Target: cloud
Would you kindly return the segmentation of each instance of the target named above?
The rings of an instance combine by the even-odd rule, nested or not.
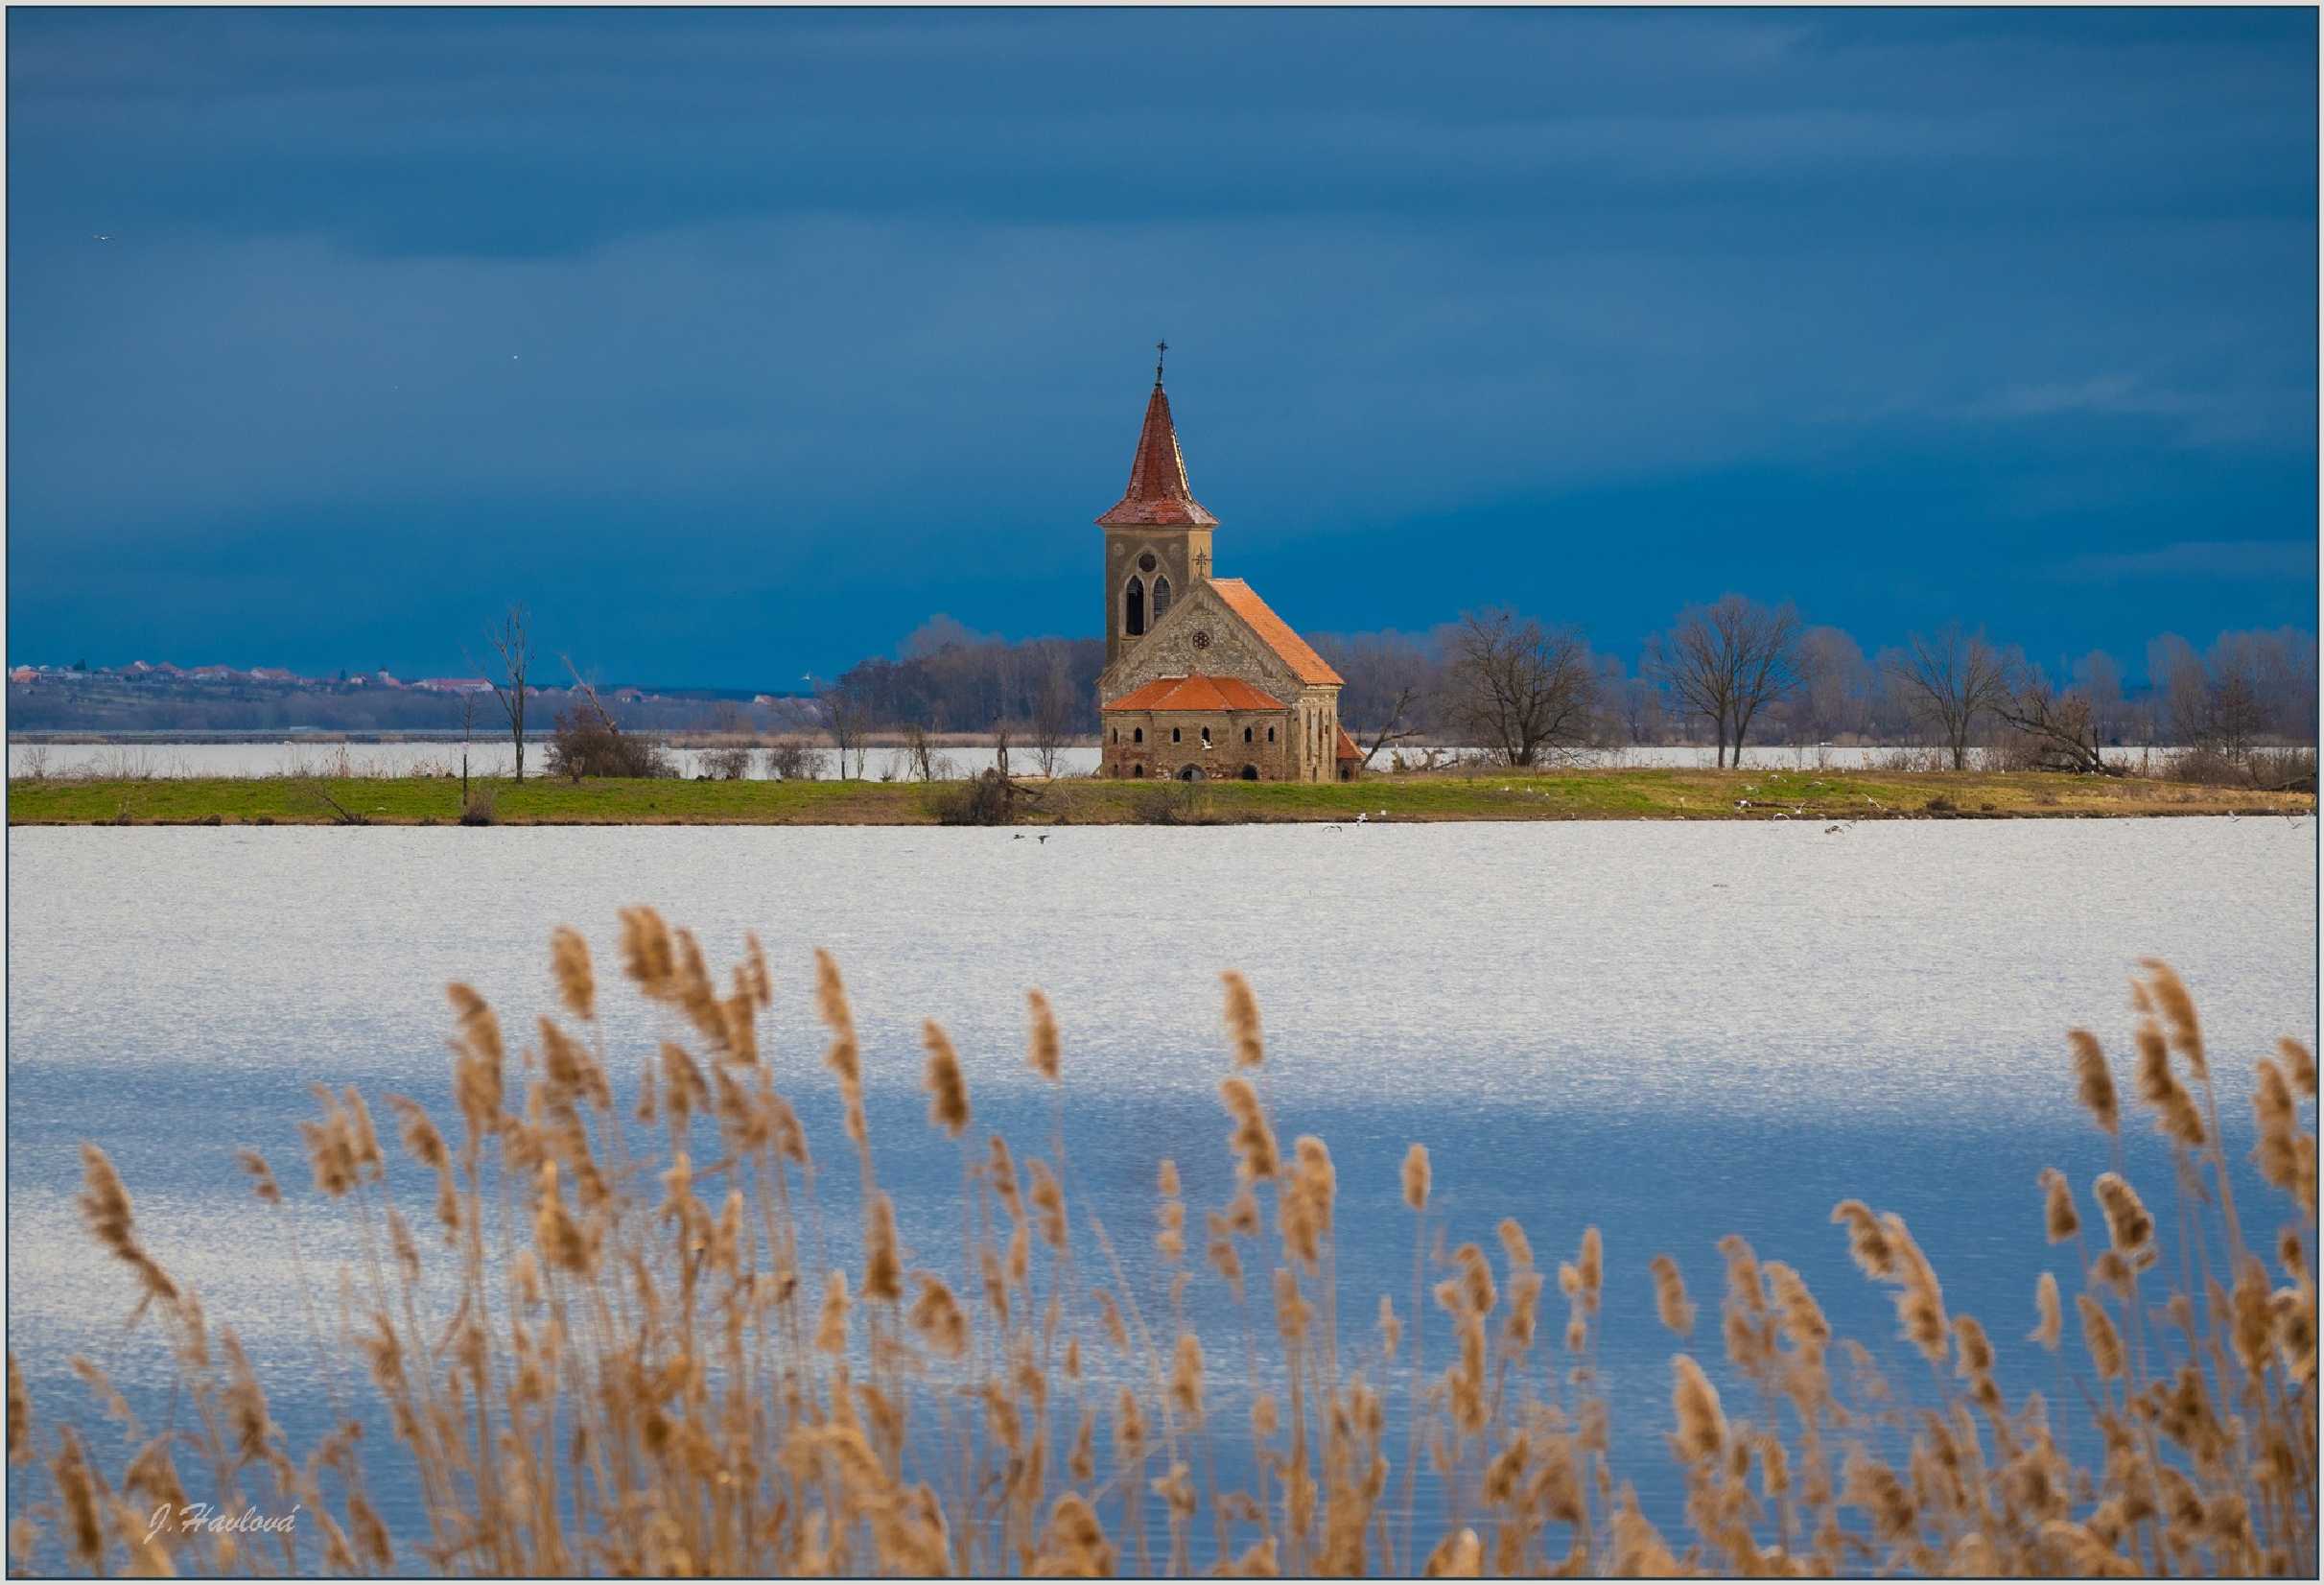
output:
[[[2289,13],[1512,12],[26,12],[10,19],[11,551],[23,643],[131,651],[163,619],[270,638],[303,622],[306,585],[376,613],[378,660],[478,587],[526,587],[550,566],[575,589],[634,590],[659,565],[675,626],[613,603],[601,626],[672,677],[671,632],[844,659],[941,608],[977,625],[1057,631],[1075,612],[1024,591],[1076,588],[1091,518],[1119,492],[1156,336],[1172,341],[1172,386],[1195,487],[1249,553],[1329,564],[1369,536],[1451,573],[1426,605],[1406,576],[1361,584],[1380,622],[1424,622],[1597,533],[1659,546],[1672,563],[1621,580],[1691,575],[1708,545],[1767,557],[1827,533],[1856,546],[1863,586],[1924,576],[1927,538],[1863,531],[1935,513],[2020,584],[2054,560],[2206,530],[2289,536],[2312,511],[2314,430],[2313,17]],[[1749,478],[1797,481],[1777,534],[1738,535]],[[1449,547],[1430,524],[1518,519]],[[1616,596],[1575,580],[1576,620]]]
[[[1969,408],[1970,415],[2008,418],[2038,418],[2081,414],[2180,416],[2205,410],[2204,399],[2183,392],[2154,389],[2134,375],[2103,374],[2075,382],[2013,386]]]
[[[2086,553],[2058,563],[2054,569],[2055,576],[2075,581],[2111,581],[2156,579],[2252,581],[2282,580],[2314,580],[2317,574],[2317,548],[2313,542],[2253,540],[2180,541],[2141,551]]]

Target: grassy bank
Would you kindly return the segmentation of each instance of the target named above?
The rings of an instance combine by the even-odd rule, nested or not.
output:
[[[1219,823],[1373,820],[1689,819],[1831,820],[1912,817],[2054,817],[2307,814],[2316,807],[2313,794],[2268,793],[2154,781],[2033,773],[1836,772],[1654,769],[1373,778],[1352,784],[1210,783],[1196,788],[1075,778],[1037,787],[1040,795],[1021,805],[1021,824]],[[461,811],[458,784],[438,778],[12,780],[8,806],[11,824],[454,824]],[[941,785],[871,782],[553,781],[490,782],[495,824],[808,824],[904,825],[940,823]]]

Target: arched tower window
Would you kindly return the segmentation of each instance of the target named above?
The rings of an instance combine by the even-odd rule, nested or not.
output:
[[[1129,581],[1125,597],[1124,632],[1127,636],[1140,636],[1146,631],[1145,589],[1142,580],[1134,575]]]
[[[1142,744],[1143,740],[1142,727],[1134,727],[1133,742],[1137,744]]]
[[[1169,608],[1172,596],[1171,585],[1165,574],[1156,577],[1152,598],[1152,618],[1158,624]]]

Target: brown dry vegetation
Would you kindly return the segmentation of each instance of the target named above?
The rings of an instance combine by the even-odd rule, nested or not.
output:
[[[293,1453],[236,1339],[142,1242],[130,1199],[101,1149],[85,1147],[84,1221],[173,1340],[181,1431],[146,1438],[95,1364],[74,1366],[140,1450],[116,1471],[9,1365],[8,1451],[19,1494],[11,1550],[84,1571],[736,1574],[1185,1573],[1204,1550],[1240,1573],[2233,1574],[2313,1573],[2317,1491],[2314,1059],[2291,1040],[2258,1065],[2256,1162],[2283,1204],[2238,1205],[2201,1029],[2184,987],[2159,963],[2138,982],[2128,1092],[2096,1038],[2077,1030],[2062,1069],[2120,1163],[2120,1130],[2144,1113],[2173,1145],[2177,1182],[2139,1187],[2105,1171],[2084,1203],[2059,1173],[2041,1185],[2041,1214],[2060,1263],[2027,1298],[2034,1321],[1949,1313],[1936,1266],[1901,1218],[1851,1200],[1834,1208],[1835,1246],[1805,1264],[1832,1273],[1842,1239],[1863,1277],[1892,1291],[1900,1332],[1930,1368],[1917,1384],[1882,1381],[1866,1349],[1835,1335],[1803,1271],[1727,1237],[1716,1339],[1696,1339],[1698,1306],[1668,1254],[1608,1256],[1593,1227],[1562,1260],[1504,1220],[1494,1247],[1434,1245],[1429,1156],[1416,1145],[1402,1166],[1400,1225],[1343,1228],[1331,1153],[1317,1138],[1281,1139],[1267,1104],[1261,1014],[1239,976],[1225,979],[1230,1055],[1219,1089],[1239,1187],[1225,1206],[1188,1206],[1174,1164],[1158,1168],[1156,1252],[1173,1277],[1166,1307],[1139,1304],[1112,1230],[1075,1205],[1061,1122],[1071,1068],[1044,998],[1029,998],[1028,1065],[1056,1091],[1059,1128],[1045,1142],[982,1137],[952,1044],[933,1022],[924,1028],[930,1134],[903,1147],[959,1151],[960,1238],[943,1270],[907,1264],[863,1109],[863,1055],[836,964],[819,956],[815,995],[848,1137],[835,1161],[813,1150],[758,1043],[773,986],[755,941],[722,991],[693,936],[642,909],[625,913],[620,961],[632,988],[667,1011],[669,1039],[616,1060],[600,1034],[597,966],[575,932],[552,938],[560,1006],[514,1052],[493,1008],[453,985],[456,1119],[386,1096],[390,1147],[357,1092],[317,1090],[321,1115],[304,1127],[313,1183],[361,1233],[346,1352],[375,1386],[387,1424]],[[1609,1412],[1593,1365],[1606,1284],[1649,1284],[1676,1337],[1666,1442],[1685,1483],[1685,1533],[1658,1532],[1609,1458]],[[316,1526],[287,1538],[147,1533],[146,1513],[187,1496],[182,1456],[200,1495],[228,1509],[303,1502]],[[1413,1289],[1357,1309],[1337,1290],[1335,1248],[1350,1236],[1413,1242]],[[817,1176],[854,1174],[866,1211],[859,1266],[823,1263]],[[426,1534],[390,1537],[364,1481],[364,1459],[406,1461],[425,1501]],[[2059,1396],[2006,1400],[1994,1373],[2004,1347],[2054,1353]],[[1198,1337],[1183,1321],[1190,1284],[1224,1285],[1245,1327]],[[434,1226],[409,1227],[387,1191],[390,1162],[433,1189]],[[2060,1450],[2068,1418],[2094,1421],[2101,1464],[2076,1469]],[[287,1193],[266,1161],[244,1153],[255,1196],[270,1212]],[[1695,1353],[1708,1344],[1748,1389],[1725,1401]],[[1256,1447],[1248,1484],[1222,1484],[1220,1446]],[[1415,1473],[1435,1469],[1450,1514],[1417,1512]],[[1261,1381],[1271,1388],[1228,1421],[1228,1380]],[[2174,1207],[2171,1253],[2142,1194]]]

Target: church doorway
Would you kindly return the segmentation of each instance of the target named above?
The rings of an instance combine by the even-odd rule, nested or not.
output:
[[[1201,766],[1189,764],[1182,769],[1178,773],[1178,779],[1188,782],[1200,781],[1205,778]]]
[[[1254,764],[1247,764],[1241,769],[1240,779],[1255,782],[1259,779],[1259,772],[1257,767]]]
[[[1137,764],[1132,767],[1132,778],[1143,778],[1146,774],[1146,768],[1141,764]]]

